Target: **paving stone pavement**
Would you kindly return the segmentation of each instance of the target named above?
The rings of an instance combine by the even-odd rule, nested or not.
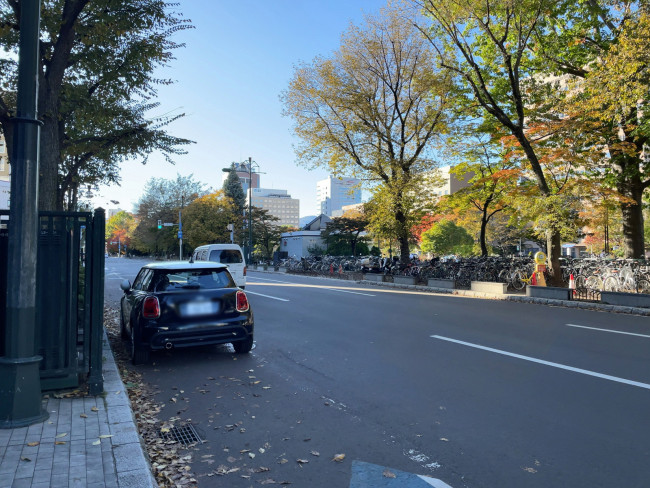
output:
[[[49,394],[43,405],[50,417],[43,422],[26,427],[13,429],[0,429],[0,488],[37,488],[62,487],[107,488],[144,488],[157,487],[134,421],[129,399],[118,372],[107,338],[104,333],[103,356],[104,395],[94,397],[72,398],[54,398]]]

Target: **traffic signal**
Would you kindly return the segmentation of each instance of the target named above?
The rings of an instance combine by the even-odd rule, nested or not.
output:
[[[162,220],[158,220],[157,224],[158,228],[158,229],[162,229]]]

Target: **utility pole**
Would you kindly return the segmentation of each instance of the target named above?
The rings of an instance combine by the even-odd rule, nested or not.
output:
[[[179,211],[179,228],[178,232],[179,244],[179,260],[183,260],[183,250],[182,217],[182,211],[184,204],[184,195],[182,195],[181,198],[181,208]]]
[[[39,55],[40,0],[21,0],[17,109],[17,116],[13,118],[15,129],[12,159],[11,198],[10,212],[7,271],[9,285],[6,300],[6,323],[4,356],[0,356],[0,428],[13,429],[44,421],[49,416],[42,408],[41,388],[39,366],[42,357],[37,355],[35,350],[36,318],[36,270],[38,235],[38,188],[40,123],[37,118],[38,70]]]
[[[252,258],[252,159],[250,156],[248,160],[249,174],[249,203],[248,207],[249,225],[249,240],[247,261],[247,265],[250,265]]]

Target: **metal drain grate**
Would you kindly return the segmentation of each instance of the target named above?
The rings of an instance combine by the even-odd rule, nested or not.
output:
[[[162,432],[161,430],[161,437],[166,441],[172,441],[180,443],[186,446],[194,443],[203,442],[199,435],[192,424],[188,423],[181,426],[173,427],[168,430],[170,431]]]

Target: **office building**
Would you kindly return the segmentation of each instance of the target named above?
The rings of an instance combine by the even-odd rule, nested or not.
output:
[[[452,194],[463,188],[470,186],[469,180],[474,177],[474,173],[472,172],[466,174],[460,179],[449,171],[453,168],[450,166],[446,166],[439,169],[439,175],[443,180],[438,184],[434,185],[433,192],[438,197]]]
[[[361,203],[361,189],[358,187],[360,180],[353,178],[337,178],[330,175],[328,178],[317,182],[317,202],[320,213],[331,217],[335,211],[341,210],[343,206]]]
[[[280,219],[275,224],[279,226],[286,225],[297,227],[299,226],[299,200],[291,197],[286,190],[255,188],[252,189],[252,206],[267,210],[272,215]],[[248,194],[247,196],[247,204],[248,202]]]

